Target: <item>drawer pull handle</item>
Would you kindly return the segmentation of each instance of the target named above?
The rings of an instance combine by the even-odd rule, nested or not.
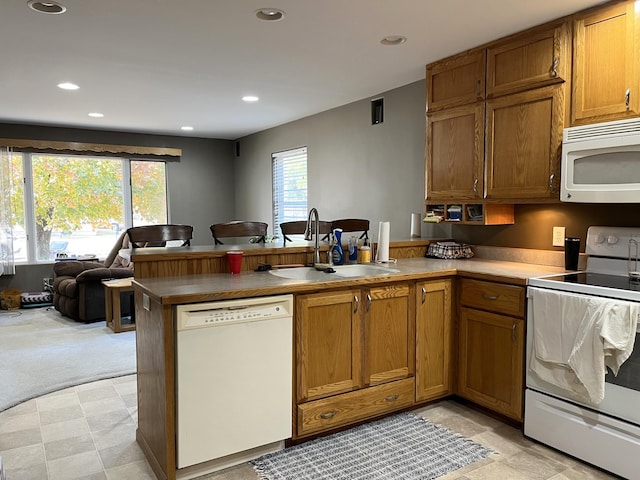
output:
[[[426,301],[426,288],[424,287],[422,287],[422,303],[423,305]]]
[[[481,81],[482,80],[478,79],[475,84],[475,91],[476,97],[480,98],[481,96],[480,88],[481,86]]]
[[[336,417],[337,411],[335,410],[332,411],[327,413],[323,413],[319,416],[323,419],[329,419],[334,417],[335,415]]]
[[[498,299],[498,295],[488,295],[483,293],[483,297],[484,299],[494,301]]]
[[[359,306],[359,299],[357,295],[355,296],[354,297],[354,301],[355,305],[354,306],[354,310],[353,312],[354,314],[358,312]]]
[[[366,312],[370,312],[371,310],[372,302],[372,298],[370,294],[367,294],[366,299],[367,297],[367,301]]]
[[[478,182],[479,182],[478,178],[475,178],[474,180],[473,187],[473,191],[477,196],[478,190]]]
[[[393,402],[397,400],[401,396],[398,394],[394,394],[396,395],[392,395],[385,397],[385,401],[389,402]]]
[[[512,341],[515,342],[516,340],[516,330],[517,326],[515,322],[512,326]]]
[[[554,186],[553,181],[554,183],[555,174],[551,174],[549,178],[549,189],[551,193],[554,193]]]

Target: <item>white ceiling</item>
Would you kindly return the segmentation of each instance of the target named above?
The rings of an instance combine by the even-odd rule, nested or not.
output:
[[[29,10],[26,0],[1,0],[0,5],[0,122],[35,124],[233,139],[365,98],[424,78],[426,64],[469,48],[596,4],[602,0],[169,0],[59,0],[68,9],[63,15],[47,15]],[[254,11],[269,6],[286,11],[285,19],[275,22],[258,21]],[[387,35],[404,35],[409,39],[404,45],[388,47],[380,44],[380,40]],[[82,87],[76,91],[63,91],[55,86],[68,80]],[[261,101],[249,105],[240,99],[245,94],[259,95]],[[104,112],[104,118],[89,118],[88,112]],[[196,129],[188,134],[179,129],[186,124]]]

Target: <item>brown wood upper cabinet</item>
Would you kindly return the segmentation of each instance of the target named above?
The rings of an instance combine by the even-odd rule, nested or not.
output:
[[[481,102],[427,114],[426,166],[425,171],[426,198],[431,200],[462,199],[476,199],[483,198],[484,138],[484,103]]]
[[[427,105],[429,111],[434,111],[455,106],[463,105],[483,100],[485,93],[485,73],[486,53],[484,48],[465,52],[426,66],[426,73]]]
[[[640,14],[635,11],[635,2],[630,0],[625,2],[610,4],[574,15],[573,69],[571,125],[587,124],[633,117],[640,115],[640,55],[637,51],[640,47]]]
[[[559,174],[565,106],[563,85],[554,85],[487,100],[486,105],[486,199],[496,199],[553,198],[558,196]]]
[[[570,75],[571,59],[571,43],[569,21],[563,20],[517,34],[492,45],[487,48],[487,71],[486,94],[487,98],[493,97],[562,82],[568,79]]]

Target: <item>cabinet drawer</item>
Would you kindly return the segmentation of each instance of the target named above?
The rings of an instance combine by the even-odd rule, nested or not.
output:
[[[465,306],[473,307],[523,318],[525,314],[525,290],[523,287],[469,279],[461,279],[461,304]]]
[[[368,388],[298,405],[298,418],[297,433],[300,437],[356,422],[368,418],[410,406],[414,403],[414,378],[397,381]]]

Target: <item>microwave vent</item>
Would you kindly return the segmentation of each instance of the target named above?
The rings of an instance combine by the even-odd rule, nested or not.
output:
[[[563,132],[564,142],[569,142],[602,138],[608,138],[625,135],[640,135],[640,118],[629,119],[595,124],[582,126],[565,128]]]

